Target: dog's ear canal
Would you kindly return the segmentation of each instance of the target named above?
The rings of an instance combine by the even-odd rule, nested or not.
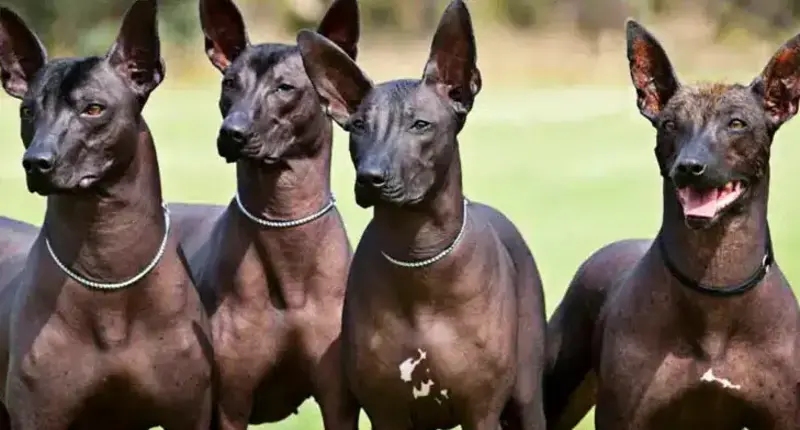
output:
[[[482,79],[476,63],[476,44],[470,14],[463,0],[453,0],[442,15],[431,45],[430,54],[423,73],[423,82],[434,87],[442,96],[449,98],[457,114],[465,115],[471,110],[475,98],[482,86]]]
[[[360,37],[360,21],[358,4],[356,0],[334,0],[322,20],[317,30],[317,32],[328,38],[343,50],[353,60],[357,59],[358,47],[357,47]]]
[[[163,81],[165,72],[163,61],[161,57],[157,17],[157,0],[137,0],[126,13],[116,41],[106,56],[108,63],[125,79],[136,94],[144,99]]]
[[[636,21],[629,18],[626,22],[627,54],[632,82],[636,91],[637,105],[642,115],[653,122],[672,96],[676,93],[680,85],[665,51],[655,37]]]
[[[205,51],[211,63],[219,70],[224,73],[230,65],[249,45],[246,29],[242,16],[236,5],[230,0],[200,0],[200,20],[204,35]]]
[[[782,45],[769,61],[762,72],[751,84],[751,88],[763,102],[763,106],[767,115],[767,119],[773,131],[778,128],[797,113],[800,96],[800,33]]]
[[[297,42],[306,72],[318,95],[327,106],[329,116],[341,126],[345,127],[351,117],[373,86],[371,81],[348,55],[334,43],[321,34],[307,30],[301,30],[297,36]]]
[[[47,55],[43,46],[35,34],[16,13],[6,7],[0,7],[0,82],[7,93],[13,97],[21,99],[27,91],[30,83],[38,71],[43,67],[47,60]]]

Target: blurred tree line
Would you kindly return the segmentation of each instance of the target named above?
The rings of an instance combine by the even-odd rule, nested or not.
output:
[[[628,16],[647,18],[677,13],[689,6],[693,12],[702,11],[716,27],[718,36],[732,29],[747,29],[759,35],[768,37],[794,26],[800,17],[800,0],[467,0],[476,20],[487,20],[518,29],[533,29],[545,26],[570,25],[589,40],[593,40],[601,32],[608,30],[621,30],[624,18]],[[68,50],[103,49],[116,31],[120,18],[133,0],[0,0],[18,11],[35,27],[47,46],[53,46]],[[447,0],[360,0],[364,32],[379,29],[402,34],[415,35],[429,31],[435,24]],[[268,22],[289,31],[315,24],[331,0],[235,0],[245,10],[248,22]],[[198,35],[197,0],[161,0],[162,37],[173,43],[195,39]]]

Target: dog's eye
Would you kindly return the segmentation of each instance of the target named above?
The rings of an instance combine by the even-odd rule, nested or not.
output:
[[[745,128],[747,126],[745,122],[741,120],[737,119],[733,119],[729,122],[728,127],[732,130],[741,130]]]
[[[664,120],[666,121],[662,122],[661,126],[663,130],[668,132],[672,132],[676,129],[676,125],[674,121],[672,120]]]
[[[349,125],[350,132],[351,131],[362,131],[366,128],[365,123],[362,119],[356,119],[352,121],[351,121]]]
[[[412,125],[412,129],[419,131],[422,131],[427,129],[431,124],[430,122],[422,120],[416,120]]]
[[[104,112],[105,108],[101,105],[97,103],[89,103],[84,109],[82,113],[86,116],[92,117],[96,117],[100,115]]]
[[[236,81],[232,78],[224,78],[222,82],[222,87],[225,89],[231,90],[236,88]]]
[[[20,109],[20,118],[25,120],[29,119],[33,117],[33,110],[25,106],[21,106]]]
[[[277,90],[280,92],[287,92],[291,91],[295,89],[295,87],[289,84],[284,83],[280,83],[282,84],[278,85]]]

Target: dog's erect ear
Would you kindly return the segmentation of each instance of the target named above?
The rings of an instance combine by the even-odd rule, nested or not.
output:
[[[137,0],[129,9],[124,17],[122,25],[116,40],[106,56],[108,63],[123,77],[138,96],[144,99],[163,81],[165,73],[164,65],[160,52],[160,43],[157,18],[157,10],[158,6],[156,0]]]
[[[631,78],[636,91],[637,105],[642,115],[653,122],[669,100],[679,88],[679,84],[671,64],[664,49],[651,33],[634,20],[628,18],[626,22],[627,52]]]
[[[763,100],[763,104],[770,125],[775,130],[786,121],[794,116],[798,110],[798,102],[800,98],[800,33],[779,47],[762,72],[751,84],[751,89]]]
[[[0,82],[7,93],[16,98],[22,98],[27,91],[31,80],[47,61],[46,51],[40,41],[35,34],[16,13],[6,7],[0,7]]]
[[[232,0],[200,0],[200,18],[205,40],[205,51],[212,64],[223,73],[230,65],[249,45],[246,29],[241,13]]]
[[[459,114],[466,115],[471,109],[475,98],[482,86],[481,76],[476,64],[476,44],[470,14],[463,0],[453,0],[443,13],[431,45],[430,55],[423,73],[423,83],[434,86],[439,94],[450,99],[455,111]]]
[[[334,0],[322,20],[317,31],[340,47],[351,59],[355,60],[357,56],[360,33],[360,25],[359,10],[357,0]]]
[[[327,106],[328,113],[340,126],[345,127],[351,115],[355,112],[365,96],[369,93],[373,86],[371,81],[348,55],[340,48],[326,37],[314,32],[302,29],[297,36],[297,44],[299,48],[305,69],[317,93]]]

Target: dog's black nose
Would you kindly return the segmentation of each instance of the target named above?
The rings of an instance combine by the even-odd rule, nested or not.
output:
[[[238,124],[232,124],[234,125],[223,126],[221,130],[221,134],[232,142],[238,145],[243,146],[248,141],[249,135],[247,128]]]
[[[27,174],[35,174],[44,175],[49,173],[53,170],[55,157],[53,153],[45,152],[34,152],[36,153],[26,154],[23,157],[22,164],[24,169]]]
[[[380,170],[376,168],[368,168],[366,169],[358,169],[356,176],[356,180],[357,184],[364,187],[368,187],[379,188],[386,184],[386,177],[384,173]]]
[[[698,160],[694,159],[684,159],[679,162],[676,166],[676,170],[678,174],[686,176],[701,176],[706,172],[707,168],[707,164],[703,163]]]

